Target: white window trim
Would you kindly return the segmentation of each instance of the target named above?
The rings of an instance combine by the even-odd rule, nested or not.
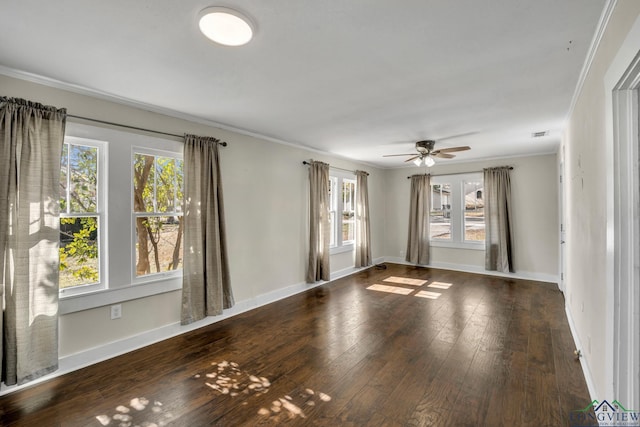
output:
[[[151,282],[131,284],[128,261],[123,262],[123,258],[118,259],[116,253],[121,255],[124,249],[130,252],[131,228],[126,226],[131,217],[130,199],[132,195],[131,180],[131,168],[119,166],[130,164],[132,157],[132,147],[153,148],[176,156],[182,153],[183,142],[114,128],[91,125],[68,120],[65,132],[65,139],[74,138],[104,141],[105,145],[103,170],[105,174],[103,195],[105,199],[104,219],[107,225],[114,221],[125,225],[122,230],[118,230],[118,226],[104,228],[106,248],[104,260],[105,264],[104,289],[75,291],[74,295],[67,295],[59,301],[59,314],[63,315],[165,293],[180,291],[182,287],[182,277],[173,277]],[[113,266],[116,259],[124,265]],[[124,269],[123,274],[118,271]],[[125,258],[129,260],[129,254]]]
[[[336,193],[335,197],[337,201],[336,206],[336,215],[335,215],[337,226],[330,231],[334,234],[336,244],[330,247],[330,253],[331,255],[349,252],[353,252],[355,249],[355,239],[352,241],[342,242],[342,235],[341,231],[342,221],[343,201],[341,195],[342,183],[344,179],[348,180],[355,181],[356,177],[354,173],[350,172],[330,169],[330,178],[337,178]],[[356,196],[354,192],[354,201],[356,200]]]
[[[451,188],[451,234],[452,238],[450,240],[440,239],[430,239],[430,246],[436,247],[476,250],[485,250],[485,241],[472,241],[464,240],[465,233],[464,214],[464,207],[465,198],[463,186],[465,182],[483,180],[483,174],[478,171],[473,173],[443,175],[431,176],[431,185],[437,185],[450,184]]]
[[[108,254],[109,248],[107,240],[108,218],[107,194],[108,190],[108,143],[105,141],[69,136],[65,136],[64,143],[68,143],[73,145],[93,147],[98,148],[97,169],[97,178],[98,182],[97,189],[97,212],[86,216],[98,216],[98,225],[99,283],[80,285],[69,288],[64,288],[59,290],[59,298],[66,298],[103,290],[107,288],[108,280]],[[60,218],[65,217],[61,211]]]
[[[183,160],[183,153],[160,150],[146,147],[134,146],[131,149],[131,184],[130,188],[131,224],[131,242],[132,246],[131,261],[131,281],[132,285],[136,285],[167,280],[177,278],[182,278],[182,269],[170,271],[154,273],[142,276],[136,276],[136,252],[135,247],[137,242],[136,237],[136,218],[140,216],[168,216],[172,213],[164,213],[153,212],[137,213],[133,211],[134,203],[134,194],[133,185],[134,173],[133,171],[135,154],[145,154],[160,157],[168,157]],[[175,212],[175,216],[183,216],[183,212]]]

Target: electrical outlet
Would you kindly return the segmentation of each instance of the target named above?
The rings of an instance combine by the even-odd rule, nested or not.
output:
[[[400,257],[404,257],[405,253],[402,249],[400,252]]]
[[[112,320],[121,318],[122,316],[122,309],[121,304],[116,304],[118,305],[112,305],[111,308],[111,318]]]

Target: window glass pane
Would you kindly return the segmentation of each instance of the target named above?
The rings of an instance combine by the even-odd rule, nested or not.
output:
[[[355,240],[355,216],[354,207],[355,185],[355,181],[344,179],[342,187],[343,210],[342,215],[342,239],[343,243],[350,242]]]
[[[183,176],[183,160],[179,159],[174,159],[176,167],[175,180],[176,178],[176,193],[175,212],[183,212],[183,200],[184,196],[183,193],[184,189]]]
[[[174,212],[177,193],[176,168],[175,160],[173,158],[161,157],[156,157],[156,196],[157,212]]]
[[[150,274],[175,270],[182,268],[182,242],[183,224],[181,216],[155,216],[151,217],[136,217],[136,276],[142,276]]]
[[[431,201],[430,224],[430,237],[434,239],[452,240],[451,229],[451,184],[433,184],[431,187]]]
[[[60,288],[67,288],[82,285],[98,283],[100,279],[99,268],[98,233],[99,221],[97,216],[87,217],[60,218],[60,276],[59,280]]]
[[[337,225],[336,221],[337,205],[337,178],[333,177],[330,177],[328,185],[329,185],[329,203],[330,235],[330,246],[337,246]]]
[[[68,155],[70,179],[71,183],[69,202],[70,206],[70,212],[75,213],[82,213],[97,212],[97,148],[83,146],[69,145],[69,157]]]
[[[68,144],[64,143],[63,147],[61,159],[60,187],[60,213],[66,213],[68,205],[67,200],[68,174]]]
[[[155,212],[154,202],[155,192],[154,184],[155,178],[155,167],[154,169],[155,160],[154,156],[136,153],[134,157],[134,212]]]
[[[353,211],[344,211],[343,214],[342,238],[344,244],[345,243],[355,240],[354,229],[355,231],[354,213]]]
[[[465,205],[464,210],[465,235],[464,240],[469,241],[485,241],[484,199],[483,196],[483,186],[482,182],[464,182],[464,201]]]

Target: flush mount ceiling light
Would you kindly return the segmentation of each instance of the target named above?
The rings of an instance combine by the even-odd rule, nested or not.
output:
[[[246,44],[253,38],[254,28],[249,18],[235,10],[223,7],[210,7],[201,11],[199,15],[198,20],[200,30],[206,37],[215,42],[227,46],[241,46]]]

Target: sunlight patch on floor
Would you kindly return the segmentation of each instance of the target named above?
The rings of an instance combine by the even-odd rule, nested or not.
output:
[[[104,414],[98,415],[94,418],[103,426],[107,426],[130,427],[134,426],[157,427],[168,426],[173,416],[170,412],[165,412],[162,408],[162,403],[158,401],[150,402],[146,397],[139,397],[130,400],[128,405],[120,405],[115,408],[115,413],[110,415]]]
[[[236,362],[221,361],[212,363],[212,371],[205,374],[197,374],[193,377],[197,379],[203,378],[206,386],[222,395],[227,395],[232,398],[239,397],[247,397],[251,395],[261,395],[270,391],[271,383],[268,378],[250,373],[241,369]],[[312,407],[316,405],[316,398],[321,402],[327,402],[331,400],[330,395],[307,388],[300,395],[297,400],[288,395],[280,397],[273,401],[269,408],[260,408],[258,415],[270,417],[270,421],[281,421],[285,418],[307,418],[302,407]],[[239,404],[246,405],[248,401],[244,400]]]
[[[417,297],[432,299],[436,299],[440,297],[441,295],[441,293],[434,292],[428,291],[420,291],[415,294],[416,298]]]
[[[450,283],[438,282],[433,282],[426,287],[428,287],[442,289],[448,289],[452,286],[454,286]]]
[[[415,279],[403,277],[401,277],[392,276],[382,280],[385,282],[388,282],[408,285],[415,286],[421,286],[428,282],[425,280]]]
[[[269,416],[271,421],[281,422],[285,418],[291,419],[294,418],[306,418],[303,407],[313,408],[319,403],[327,402],[331,401],[331,396],[321,392],[316,392],[311,389],[307,388],[298,394],[295,399],[289,395],[283,396],[272,402],[270,408],[261,408],[257,413],[262,416]]]
[[[205,380],[204,384],[213,390],[221,394],[235,397],[241,394],[247,395],[250,394],[263,394],[268,392],[271,385],[270,381],[265,377],[254,375],[240,369],[238,364],[234,362],[222,361],[222,362],[212,362],[212,371],[204,374]],[[196,374],[193,378],[201,378],[202,374]]]
[[[378,284],[373,284],[365,289],[371,290],[390,293],[405,295],[408,295],[413,292],[413,289],[404,288],[395,286],[384,285]]]

